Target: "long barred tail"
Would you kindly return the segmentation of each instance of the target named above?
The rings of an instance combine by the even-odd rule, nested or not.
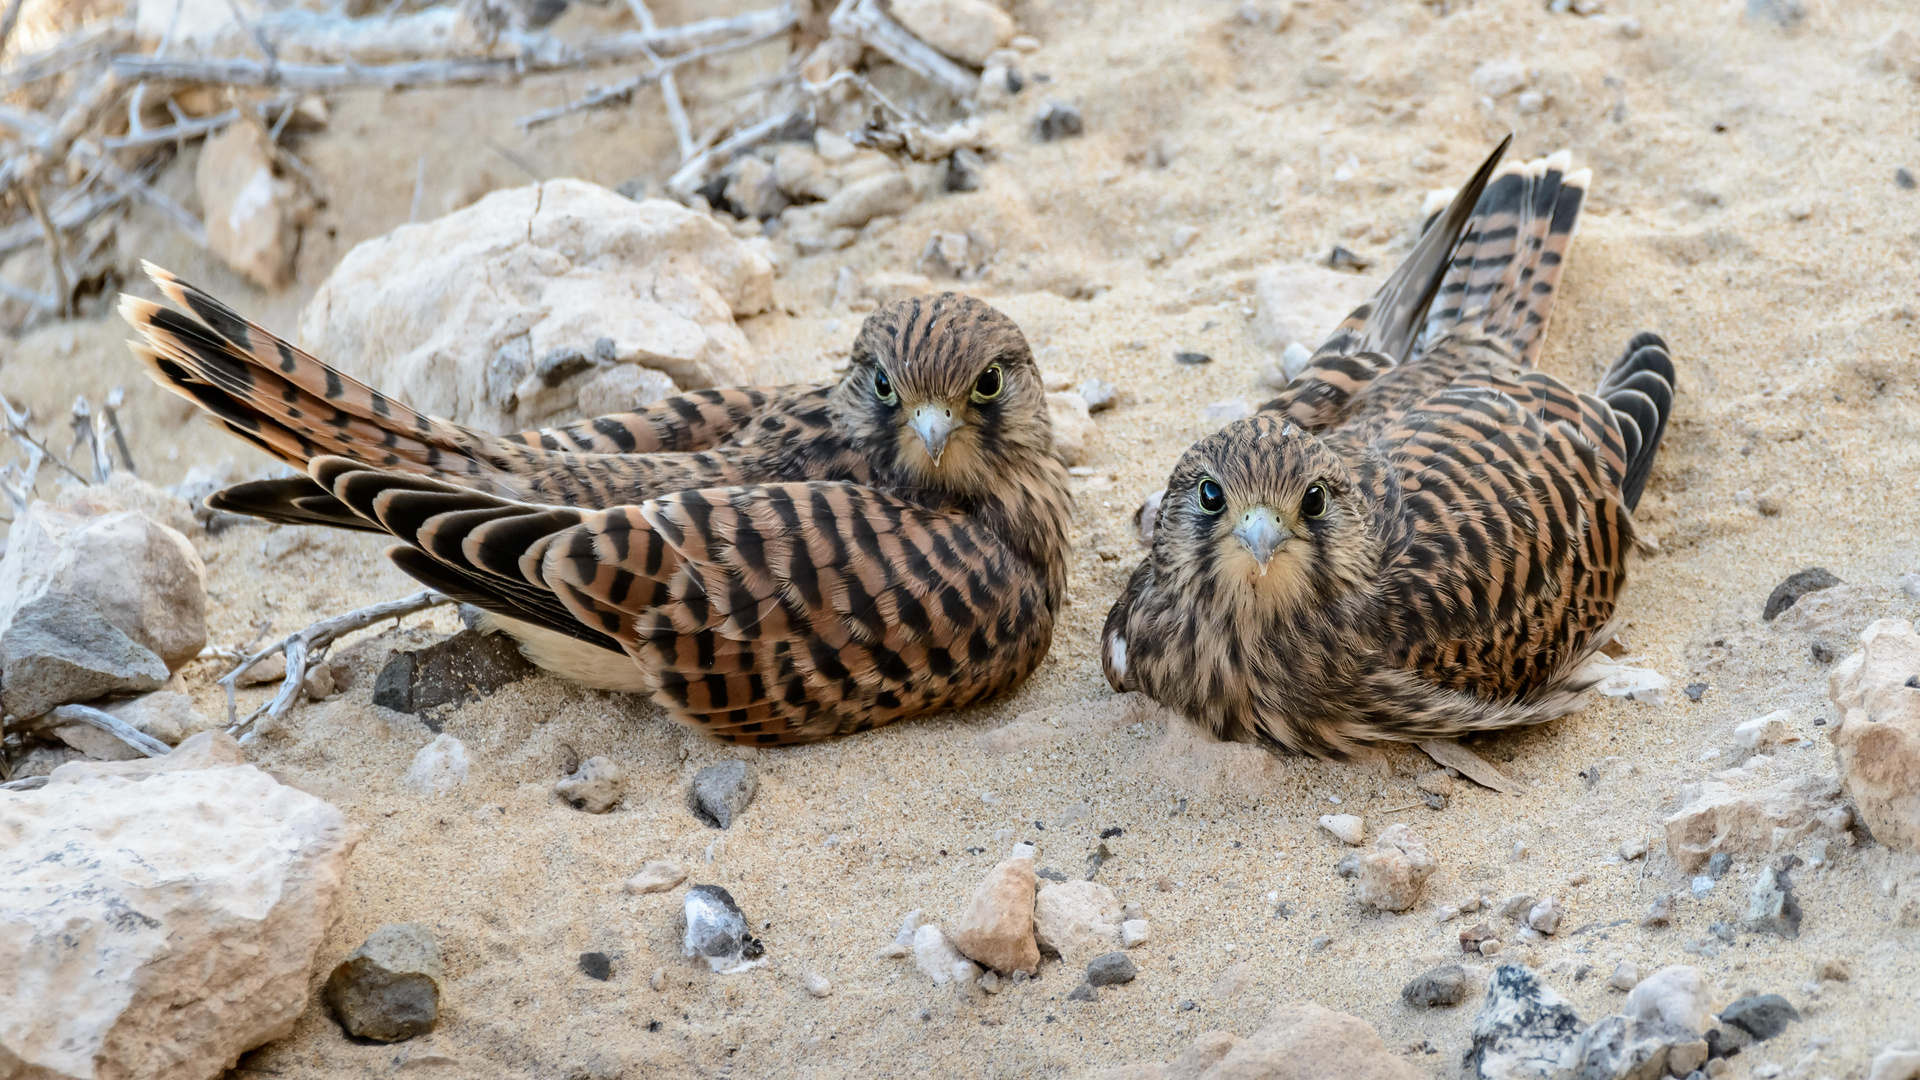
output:
[[[227,429],[273,456],[304,471],[314,457],[335,456],[386,469],[432,475],[485,488],[488,470],[480,456],[492,438],[426,415],[343,374],[247,320],[217,300],[161,268],[145,262],[144,269],[167,298],[180,306],[181,312],[131,296],[122,296],[119,312],[141,337],[128,343],[157,384],[201,406]]]
[[[1603,377],[1596,392],[1611,410],[1624,443],[1625,473],[1619,482],[1624,502],[1629,510],[1637,508],[1672,409],[1676,375],[1667,345],[1656,333],[1644,332],[1635,336]]]
[[[1503,165],[1480,196],[1435,297],[1415,352],[1455,328],[1471,329],[1503,343],[1516,361],[1530,368],[1538,355],[1592,172],[1586,169],[1568,173],[1572,155],[1563,150],[1545,158]]]

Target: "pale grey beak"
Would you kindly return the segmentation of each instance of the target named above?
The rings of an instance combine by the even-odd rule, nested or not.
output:
[[[1293,535],[1278,522],[1272,510],[1265,506],[1258,506],[1246,512],[1233,534],[1253,556],[1258,564],[1261,576],[1265,576],[1270,561],[1275,551]]]
[[[954,419],[952,407],[931,403],[916,406],[909,420],[910,425],[925,445],[936,466],[940,463],[948,439],[952,431],[963,425]]]

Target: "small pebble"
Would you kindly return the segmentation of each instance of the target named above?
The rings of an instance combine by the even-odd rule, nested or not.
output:
[[[596,814],[606,813],[619,803],[626,789],[626,782],[618,765],[604,756],[594,756],[581,763],[575,771],[555,785],[555,792],[577,809]]]
[[[1366,834],[1364,822],[1360,817],[1350,814],[1322,815],[1318,820],[1318,824],[1330,834],[1349,846],[1358,846],[1365,842]]]
[[[1539,900],[1530,894],[1516,894],[1501,904],[1497,912],[1500,916],[1516,922],[1524,921]]]
[[[1609,986],[1617,990],[1624,992],[1632,990],[1643,978],[1643,974],[1637,965],[1629,961],[1621,961],[1616,967],[1609,979]]]
[[[1696,898],[1702,897],[1711,891],[1715,883],[1711,876],[1699,875],[1691,879],[1690,890]]]
[[[1404,1001],[1411,1006],[1427,1008],[1455,1005],[1465,998],[1469,987],[1465,969],[1455,963],[1431,969],[1417,976],[1403,987],[1401,994]]]
[[[688,875],[686,868],[674,861],[656,860],[647,862],[640,871],[624,881],[623,888],[628,894],[641,895],[667,891],[684,881]]]
[[[1078,391],[1087,404],[1090,413],[1096,413],[1110,409],[1119,402],[1119,391],[1112,385],[1097,378],[1091,378],[1081,384]]]
[[[664,990],[666,979],[666,969],[658,966],[649,977],[649,987],[656,992]]]
[[[1437,911],[1437,922],[1444,924],[1459,916],[1460,910],[1456,907],[1449,905],[1444,905]]]
[[[1745,923],[1748,929],[1756,932],[1771,933],[1790,940],[1798,938],[1802,912],[1787,870],[1763,866],[1749,892]]]
[[[1318,953],[1325,950],[1332,943],[1332,937],[1329,935],[1319,935],[1312,939],[1309,944],[1310,951]]]
[[[1212,357],[1205,353],[1190,351],[1178,351],[1173,354],[1176,362],[1185,365],[1204,365],[1212,362]]]
[[[753,766],[741,760],[733,759],[700,770],[688,790],[688,807],[695,817],[710,828],[727,829],[751,802],[757,790],[757,773]]]
[[[1646,855],[1649,849],[1649,845],[1646,837],[1637,837],[1621,844],[1617,851],[1623,860],[1630,861],[1636,860]]]
[[[1563,907],[1556,897],[1549,897],[1531,907],[1526,917],[1528,927],[1543,934],[1550,935],[1556,933],[1563,914]]]
[[[1775,994],[1746,996],[1734,1002],[1720,1012],[1721,1025],[1738,1028],[1756,1041],[1766,1041],[1780,1034],[1792,1023],[1801,1019],[1800,1013],[1782,996]]]
[[[1132,948],[1147,941],[1149,937],[1149,923],[1143,919],[1130,919],[1122,922],[1120,930],[1122,948]]]
[[[438,1017],[440,983],[444,978],[442,954],[428,929],[417,923],[383,925],[333,970],[323,990],[324,1001],[345,1030],[353,1036],[389,1043],[403,1041],[433,1030]]]
[[[590,978],[603,982],[610,979],[612,966],[610,956],[601,952],[587,952],[580,954],[578,962],[579,970]]]
[[[694,885],[685,895],[683,902],[684,927],[683,948],[684,955],[703,957],[715,973],[730,974],[764,963],[764,946],[751,936],[747,920],[729,892],[722,887],[711,885]]]
[[[1033,127],[1036,138],[1043,142],[1050,142],[1064,138],[1081,136],[1084,132],[1084,122],[1077,108],[1069,104],[1057,101],[1049,101],[1034,119]]]
[[[1704,683],[1692,683],[1684,686],[1684,692],[1690,701],[1697,702],[1701,700],[1708,689],[1708,685]]]
[[[1495,932],[1489,922],[1481,922],[1471,927],[1462,929],[1457,936],[1463,952],[1473,953],[1478,952],[1482,943],[1495,937]]]
[[[1914,174],[1907,167],[1898,167],[1895,172],[1894,178],[1897,186],[1903,190],[1913,190],[1917,187]]]
[[[1842,982],[1849,981],[1851,974],[1850,966],[1847,961],[1840,959],[1827,959],[1820,962],[1816,968],[1817,977],[1821,980]]]
[[[1087,964],[1086,979],[1088,984],[1097,987],[1125,984],[1137,977],[1138,968],[1126,953],[1117,951],[1099,955]]]
[[[832,992],[831,982],[823,975],[813,972],[809,972],[802,977],[803,986],[810,995],[816,998],[824,998],[829,996]]]
[[[1490,939],[1480,943],[1479,950],[1482,955],[1491,957],[1499,954],[1502,950],[1502,943],[1497,939]]]
[[[1726,852],[1715,852],[1710,856],[1707,866],[1707,874],[1716,881],[1720,879],[1731,866],[1732,856]]]
[[[1083,982],[1068,995],[1068,1000],[1075,1001],[1091,1002],[1097,1000],[1098,994],[1093,986]]]

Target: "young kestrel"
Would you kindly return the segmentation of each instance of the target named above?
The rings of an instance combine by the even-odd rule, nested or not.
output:
[[[1115,690],[1140,690],[1227,738],[1336,758],[1367,740],[1415,741],[1546,721],[1576,707],[1587,658],[1610,638],[1635,536],[1631,520],[1671,409],[1675,373],[1664,342],[1650,332],[1635,336],[1592,394],[1578,393],[1534,366],[1590,174],[1567,172],[1567,153],[1497,169],[1504,142],[1379,291],[1336,330],[1303,372],[1258,414],[1199,441],[1176,464],[1160,506],[1151,550],[1108,615],[1102,666]]]
[[[124,296],[120,311],[142,336],[130,345],[160,385],[197,403],[232,432],[307,475],[238,485],[209,497],[208,506],[276,521],[385,532],[403,542],[388,553],[408,575],[482,610],[541,667],[590,686],[649,693],[678,719],[731,742],[804,743],[991,698],[1020,683],[1045,655],[1065,588],[1069,498],[1066,470],[1055,454],[1041,377],[1019,328],[985,303],[955,293],[900,301],[876,310],[859,332],[848,373],[835,385],[693,391],[630,413],[500,437],[420,414],[289,345],[168,272],[146,268],[178,310]]]

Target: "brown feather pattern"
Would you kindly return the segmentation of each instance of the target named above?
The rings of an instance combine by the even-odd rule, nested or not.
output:
[[[1565,154],[1495,170],[1499,150],[1464,193],[1474,212],[1444,214],[1416,249],[1430,281],[1398,273],[1341,327],[1303,373],[1261,412],[1196,443],[1173,470],[1155,530],[1154,548],[1109,614],[1103,641],[1104,669],[1115,688],[1143,690],[1225,736],[1333,758],[1368,740],[1417,740],[1551,720],[1576,705],[1584,663],[1611,634],[1635,540],[1631,519],[1671,406],[1674,372],[1663,342],[1650,333],[1636,337],[1593,394],[1582,394],[1534,367],[1589,176],[1568,172]],[[1270,519],[1282,538],[1265,565],[1238,536]],[[1397,364],[1383,344],[1405,339],[1422,323],[1413,359]],[[1422,287],[1434,298],[1426,311],[1383,301]]]
[[[691,391],[630,413],[497,437],[421,414],[331,369],[161,269],[147,269],[178,310],[124,297],[121,310],[142,336],[131,345],[159,384],[198,403],[230,430],[307,474],[239,486],[213,496],[209,505],[281,521],[371,529],[403,541],[390,553],[399,567],[429,585],[512,621],[632,658],[647,689],[677,718],[725,739],[766,744],[804,742],[993,698],[1019,684],[1045,655],[1065,588],[1068,499],[1065,468],[1054,453],[1040,377],[1019,329],[983,302],[952,294],[901,301],[874,312],[860,332],[848,375],[837,385]],[[904,415],[915,403],[940,405],[955,425],[938,460],[921,451]],[[990,367],[995,394],[978,392]]]

